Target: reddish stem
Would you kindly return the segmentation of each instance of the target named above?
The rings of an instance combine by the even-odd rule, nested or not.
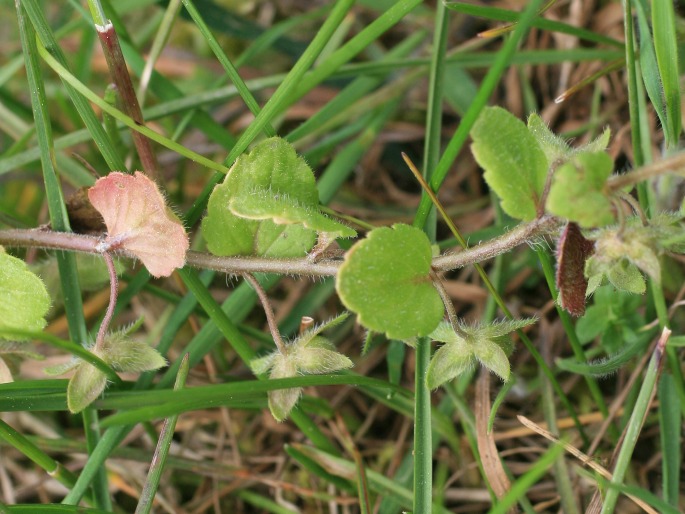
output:
[[[95,345],[95,349],[101,349],[107,332],[113,316],[118,294],[118,279],[112,256],[107,252],[103,252],[102,256],[108,268],[110,279],[110,297],[108,307],[98,331]]]

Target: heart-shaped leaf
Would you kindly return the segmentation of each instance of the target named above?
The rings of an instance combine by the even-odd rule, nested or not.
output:
[[[0,246],[0,329],[15,329],[39,331],[47,324],[44,318],[50,307],[50,299],[45,286],[39,277],[30,271],[24,261],[9,255]]]
[[[437,326],[443,316],[444,308],[441,298],[434,286],[430,277],[432,252],[430,242],[423,232],[409,225],[397,224],[391,228],[383,227],[372,230],[364,240],[358,242],[346,253],[345,260],[337,275],[336,288],[341,299],[347,308],[358,314],[359,322],[365,327],[378,332],[385,332],[389,339],[403,339],[427,335]]]
[[[168,276],[176,269],[184,265],[189,242],[183,226],[179,219],[167,206],[164,198],[155,183],[142,173],[137,171],[134,175],[114,172],[98,180],[87,193],[92,204],[104,218],[108,233],[103,245],[103,250],[122,248],[142,261],[150,273],[155,277]]]

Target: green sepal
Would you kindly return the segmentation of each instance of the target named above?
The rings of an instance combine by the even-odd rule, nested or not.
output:
[[[463,339],[459,338],[453,342],[445,344],[436,351],[431,360],[428,368],[426,380],[427,386],[431,389],[436,389],[444,383],[452,380],[471,368],[475,362],[471,349]]]
[[[73,376],[69,381],[67,389],[67,405],[70,412],[77,413],[81,411],[97,399],[104,390],[107,383],[107,378],[105,374],[87,362],[81,362]]]
[[[284,421],[292,409],[296,404],[302,392],[302,388],[291,388],[269,391],[268,396],[268,402],[269,408],[274,418],[279,422]],[[293,377],[297,375],[297,368],[294,362],[286,356],[278,354],[274,359],[270,377],[271,379],[288,378]]]

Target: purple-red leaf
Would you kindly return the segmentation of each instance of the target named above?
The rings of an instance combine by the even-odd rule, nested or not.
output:
[[[585,311],[585,301],[588,282],[584,274],[585,263],[594,251],[594,243],[583,236],[578,225],[573,222],[569,222],[564,229],[557,245],[557,263],[556,284],[559,291],[559,302],[562,307],[575,317],[582,316]]]
[[[103,251],[122,248],[139,259],[154,277],[169,276],[175,269],[183,266],[189,242],[183,226],[179,219],[167,206],[164,198],[156,184],[141,172],[136,171],[135,175],[113,172],[97,181],[88,191],[90,201],[104,219],[108,232],[107,236],[102,246]]]

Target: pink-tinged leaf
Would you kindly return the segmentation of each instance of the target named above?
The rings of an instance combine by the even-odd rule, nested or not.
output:
[[[88,194],[91,203],[104,219],[108,233],[103,245],[103,251],[121,248],[141,260],[150,273],[155,277],[168,276],[176,269],[184,265],[189,243],[184,227],[178,218],[167,206],[164,198],[156,184],[141,172],[136,171],[135,175],[113,172],[97,181],[94,186],[89,189]]]
[[[594,253],[594,243],[583,236],[578,225],[573,222],[569,222],[564,229],[557,245],[557,265],[556,282],[559,293],[559,304],[573,316],[582,316],[585,311],[585,301],[588,282],[584,274],[585,262]]]

